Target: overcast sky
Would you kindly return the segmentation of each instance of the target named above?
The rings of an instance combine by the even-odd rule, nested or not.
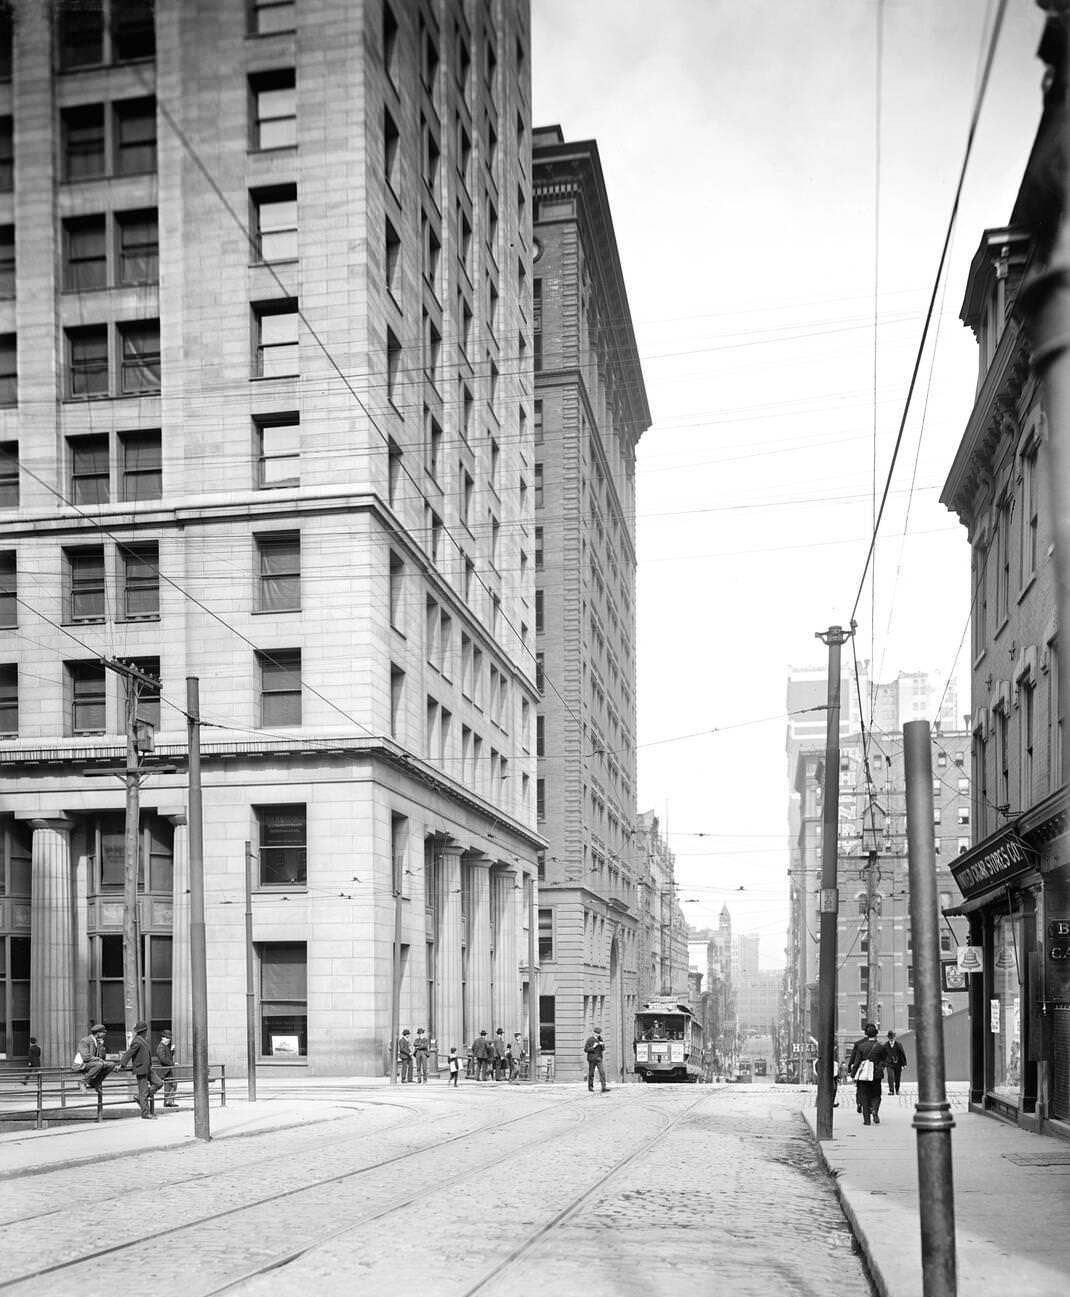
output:
[[[598,140],[653,419],[640,444],[638,483],[639,804],[658,813],[676,856],[685,912],[693,926],[711,925],[727,902],[737,931],[760,932],[762,966],[782,967],[787,923],[787,784],[784,707],[788,669],[826,661],[814,632],[851,620],[871,534],[875,488],[882,491],[949,219],[996,3],[976,0],[533,0],[535,122],[561,124],[566,138]],[[1044,16],[1032,0],[1009,0],[966,181],[949,265],[881,529],[874,572],[859,601],[856,649],[883,681],[916,669],[960,680],[960,712],[968,710],[968,663],[960,652],[969,610],[969,553],[964,531],[937,501],[972,404],[978,362],[972,336],[958,320],[968,266],[984,229],[1007,222],[1039,115],[1042,64],[1034,57]]]

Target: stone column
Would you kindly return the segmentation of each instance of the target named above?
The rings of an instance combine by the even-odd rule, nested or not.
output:
[[[190,907],[189,884],[188,833],[185,811],[164,813],[173,826],[172,955],[171,981],[172,985],[171,1025],[176,1058],[181,1063],[192,1064],[192,996],[190,954]]]
[[[521,1028],[520,1011],[518,946],[516,922],[517,910],[514,890],[518,885],[516,872],[511,868],[498,868],[494,870],[491,879],[492,903],[496,938],[493,965],[493,998],[494,1026],[504,1028],[508,1040]]]
[[[467,941],[466,1018],[469,1041],[464,1041],[465,1046],[483,1029],[493,1033],[491,991],[491,918],[490,899],[491,893],[490,858],[483,856],[468,857],[469,907]]]
[[[434,992],[435,1034],[440,1052],[447,1053],[454,1044],[460,1053],[465,1043],[462,1039],[462,954],[461,931],[462,920],[461,893],[461,848],[454,844],[448,844],[437,849],[436,890],[435,974]]]
[[[70,821],[62,817],[32,820],[30,1031],[41,1045],[43,1067],[70,1067],[79,1033],[75,1017],[74,975],[76,951],[70,851]]]

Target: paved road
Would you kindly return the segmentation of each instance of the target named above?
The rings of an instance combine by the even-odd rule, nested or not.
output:
[[[433,1086],[353,1096],[349,1112],[330,1121],[243,1138],[136,1153],[92,1167],[56,1169],[5,1181],[0,1208],[0,1292],[112,1297],[124,1276],[141,1271],[154,1285],[199,1297],[225,1290],[245,1294],[366,1294],[371,1297],[417,1287],[441,1297],[460,1297],[514,1285],[566,1297],[658,1297],[683,1290],[737,1296],[870,1297],[871,1288],[826,1174],[820,1168],[799,1109],[811,1096],[782,1089],[626,1086],[590,1096],[583,1087],[468,1086],[457,1091]],[[428,1269],[407,1271],[412,1282],[398,1283],[400,1258]]]

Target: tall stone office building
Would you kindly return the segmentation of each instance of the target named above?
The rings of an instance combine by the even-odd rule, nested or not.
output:
[[[122,1044],[123,780],[100,775],[125,759],[125,661],[163,682],[137,704],[175,773],[149,776],[141,792],[140,1008],[155,1030],[173,1021],[182,1061],[191,1058],[185,679],[200,680],[210,1058],[243,1069],[246,1050],[246,843],[251,855],[252,986],[260,1060],[325,1074],[382,1074],[395,1025],[427,1028],[443,1054],[485,1028],[526,1031],[535,994],[528,935],[537,904],[536,741],[529,14],[516,0],[178,0],[68,5],[18,0],[5,10],[0,92],[0,735],[2,843],[0,1053],[24,1057],[30,1031],[42,1040],[45,1065],[65,1065],[88,1022],[103,1020],[112,1050]]]
[[[558,126],[536,130],[534,141],[534,269],[536,646],[540,685],[538,823],[549,842],[539,884],[540,1045],[554,1055],[558,1076],[576,1076],[584,1065],[582,1042],[595,1024],[604,1027],[610,1071],[631,1066],[631,1019],[640,995],[639,965],[650,956],[640,932],[639,889],[650,882],[636,840],[635,566],[635,471],[637,442],[651,422],[605,185],[595,142],[566,142]],[[686,988],[686,964],[679,985]]]

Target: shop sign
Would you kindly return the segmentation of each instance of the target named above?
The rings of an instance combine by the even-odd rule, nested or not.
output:
[[[1064,964],[1070,964],[1070,919],[1056,919],[1049,922],[1047,926],[1048,944],[1048,960]]]
[[[962,894],[966,898],[988,890],[1008,880],[1034,864],[1034,854],[1026,844],[1009,829],[1004,834],[982,850],[966,853],[951,865],[951,871]]]
[[[1000,1017],[1001,1003],[999,999],[992,999],[990,1002],[990,1029],[992,1034],[999,1034],[1000,1030]]]
[[[952,992],[966,992],[968,988],[966,972],[959,967],[956,961],[941,961],[942,989],[945,993]]]
[[[962,973],[977,973],[983,970],[982,948],[974,946],[957,947],[956,954],[956,966]]]

